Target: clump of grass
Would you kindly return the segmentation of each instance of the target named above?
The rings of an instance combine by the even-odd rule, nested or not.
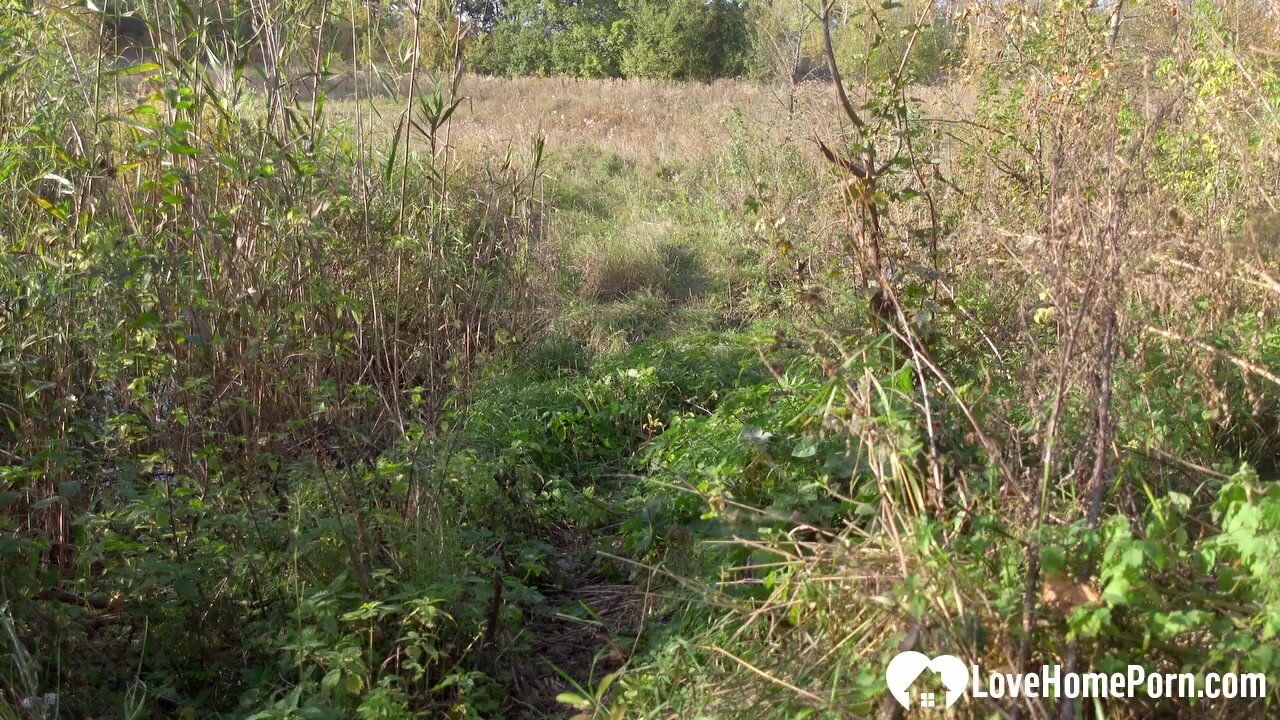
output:
[[[569,335],[580,338],[587,349],[596,353],[613,353],[671,328],[674,324],[673,308],[669,299],[649,288],[640,288],[623,299],[605,303],[581,303],[561,317],[560,324]]]
[[[650,235],[638,234],[631,236],[616,236],[603,239],[593,244],[582,254],[577,263],[581,274],[581,282],[578,292],[581,299],[599,302],[619,301],[643,291],[652,291],[664,285],[666,273],[660,249],[660,240]]]
[[[584,300],[599,302],[613,302],[626,299],[639,293],[646,292],[674,301],[687,300],[705,291],[708,284],[697,251],[684,246],[671,237],[672,229],[669,222],[641,222],[623,228],[615,235],[579,246],[576,264],[581,274],[579,297]]]

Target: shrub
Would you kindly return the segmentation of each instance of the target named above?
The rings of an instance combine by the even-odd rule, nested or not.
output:
[[[745,70],[749,43],[744,6],[734,0],[654,2],[650,0],[641,0],[635,4],[630,17],[633,39],[623,55],[622,70],[629,77],[708,80],[718,77],[741,75]]]

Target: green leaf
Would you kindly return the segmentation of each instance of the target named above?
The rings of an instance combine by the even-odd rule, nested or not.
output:
[[[1156,612],[1151,617],[1151,626],[1156,635],[1165,640],[1171,640],[1181,634],[1201,627],[1209,618],[1209,614],[1199,610],[1167,612]]]
[[[4,510],[4,509],[18,499],[22,497],[22,493],[11,491],[0,491],[0,511]]]
[[[24,60],[6,67],[2,70],[0,70],[0,85],[2,85],[20,69],[27,61],[25,58]]]
[[[816,440],[804,440],[795,447],[790,455],[795,458],[804,458],[813,457],[817,452],[818,444]]]
[[[116,77],[136,75],[157,71],[162,69],[159,64],[152,62],[143,62],[126,67],[114,69],[103,73],[104,77]]]
[[[1066,567],[1066,553],[1062,548],[1056,547],[1047,547],[1043,549],[1041,562],[1046,573],[1053,573],[1064,572]]]
[[[399,145],[406,126],[405,118],[402,118],[397,127],[396,132],[388,154],[386,165],[384,172],[384,182],[390,182],[395,166]]]
[[[55,495],[33,503],[30,507],[31,510],[40,510],[48,508],[57,503],[61,502],[61,498],[59,496]]]
[[[591,709],[593,705],[591,701],[575,693],[565,692],[557,695],[556,699],[559,703],[571,706],[575,709],[583,711]]]
[[[41,392],[56,386],[48,380],[32,380],[32,382],[27,383],[27,387],[23,387],[24,395],[28,400],[41,394]]]
[[[187,601],[197,600],[200,597],[198,585],[189,577],[178,577],[175,583],[175,591],[180,599]]]
[[[147,311],[142,313],[132,320],[130,324],[133,329],[138,329],[156,327],[161,324],[161,319],[157,312],[153,311]]]
[[[600,682],[599,686],[596,688],[595,695],[597,702],[602,700],[617,677],[617,673],[612,673],[605,676]]]
[[[1068,623],[1073,637],[1090,638],[1096,637],[1103,633],[1111,623],[1112,610],[1106,607],[1098,608],[1083,606],[1076,609],[1068,619]]]

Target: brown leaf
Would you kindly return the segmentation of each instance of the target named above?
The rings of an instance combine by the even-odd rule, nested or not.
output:
[[[1101,599],[1100,593],[1089,583],[1078,583],[1071,579],[1066,573],[1059,572],[1047,575],[1044,579],[1041,591],[1041,601],[1045,606],[1054,608],[1063,612],[1069,612],[1080,606],[1099,604]]]

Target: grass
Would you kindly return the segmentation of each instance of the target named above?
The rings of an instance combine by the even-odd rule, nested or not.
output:
[[[937,87],[909,87],[892,74],[852,86],[847,110],[827,85],[802,84],[789,114],[784,83],[723,80],[708,84],[422,76],[416,105],[337,75],[329,100],[251,82],[210,87],[177,46],[153,68],[84,79],[96,61],[88,31],[60,16],[17,15],[24,32],[0,34],[21,69],[0,81],[0,244],[0,479],[0,718],[53,692],[64,717],[122,710],[131,717],[843,717],[885,714],[884,662],[901,647],[958,654],[991,670],[1049,660],[1107,672],[1137,658],[1165,672],[1258,671],[1273,681],[1267,697],[1220,704],[1140,697],[1108,704],[1108,718],[1268,716],[1276,707],[1280,491],[1276,486],[1280,305],[1272,243],[1278,182],[1274,42],[1264,33],[1242,45],[1219,7],[1200,4],[1174,26],[1143,14],[1142,34],[1110,42],[1103,15],[1064,5],[1017,16],[1017,3],[966,15],[966,62]],[[271,16],[263,20],[294,48],[310,48],[311,34]],[[1012,704],[966,700],[959,717],[1005,716]],[[1027,699],[1024,717],[1058,716],[1063,706]],[[171,21],[198,42],[204,31],[176,9]],[[874,150],[876,177],[852,170]]]
[[[731,121],[739,112],[769,143],[805,147],[812,132],[832,133],[839,127],[833,97],[826,83],[804,82],[795,89],[798,104],[788,112],[788,88],[771,83],[725,79],[707,83],[557,78],[498,78],[468,75],[464,92],[467,99],[450,124],[449,141],[471,160],[500,158],[511,146],[535,135],[545,136],[550,147],[561,153],[601,157],[605,176],[626,166],[638,166],[656,172],[665,167],[687,167],[719,158],[731,137]],[[970,85],[917,86],[911,90],[929,116],[957,116],[974,105],[976,92]],[[367,133],[372,137],[393,136],[399,105],[380,83],[363,97]],[[351,122],[357,103],[344,87],[350,75],[339,75],[330,91],[327,108],[335,122]]]

